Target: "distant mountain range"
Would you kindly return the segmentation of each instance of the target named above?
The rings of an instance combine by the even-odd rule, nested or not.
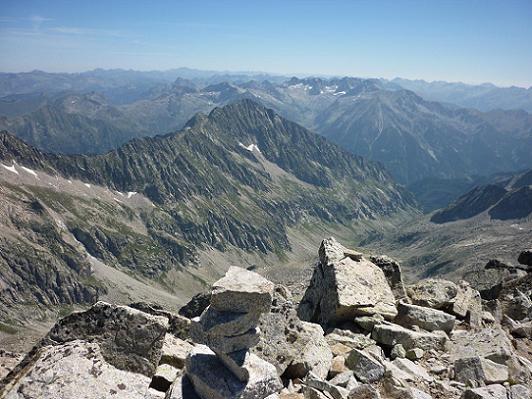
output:
[[[532,214],[532,169],[509,177],[501,176],[493,179],[493,181],[487,184],[477,186],[470,191],[463,195],[447,207],[437,212],[432,216],[431,221],[437,223],[444,223],[473,217],[485,212],[493,219],[504,220],[525,218]]]
[[[427,82],[423,80],[411,80],[396,78],[391,81],[406,89],[414,91],[419,95],[428,100],[437,101],[451,104],[455,104],[462,107],[478,109],[482,111],[488,111],[500,109],[505,110],[524,110],[528,112],[532,112],[532,88],[513,87],[499,87],[489,83],[477,85],[441,81]]]
[[[251,99],[320,134],[352,153],[382,163],[396,180],[412,190],[423,209],[429,211],[446,205],[485,176],[532,167],[532,115],[522,110],[497,110],[486,112],[430,101],[402,87],[413,82],[402,80],[387,81],[374,79],[330,78],[285,79],[273,76],[231,75],[211,75],[192,70],[178,70],[166,72],[97,71],[80,74],[47,74],[42,72],[0,75],[0,85],[9,95],[0,99],[0,128],[12,132],[29,143],[44,150],[59,153],[101,153],[118,147],[133,138],[158,135],[181,129],[193,115],[244,99]],[[50,87],[53,81],[55,89],[38,94],[31,91]],[[477,93],[477,86],[465,86],[461,89]]]
[[[201,256],[238,252],[242,256],[275,256],[279,264],[294,250],[292,239],[299,234],[321,233],[329,227],[337,232],[350,229],[354,222],[375,220],[398,213],[413,214],[415,204],[410,194],[395,183],[380,165],[351,154],[317,135],[250,100],[243,100],[193,117],[181,131],[162,136],[135,139],[117,149],[102,155],[88,156],[48,154],[34,148],[6,132],[0,134],[0,219],[3,227],[0,231],[0,272],[2,276],[0,317],[18,304],[69,304],[93,300],[96,294],[113,286],[107,281],[119,275],[104,271],[112,267],[129,283],[119,283],[119,288],[142,281],[155,286],[165,275],[166,287],[156,286],[164,291],[189,292],[200,285],[204,278],[199,268],[207,262]],[[219,256],[212,269],[205,272],[212,276],[224,261]],[[91,266],[105,275],[90,275]],[[129,275],[141,280],[134,283]]]

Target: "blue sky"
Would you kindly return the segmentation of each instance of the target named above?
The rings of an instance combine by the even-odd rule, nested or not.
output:
[[[0,71],[26,71],[35,69],[72,72],[98,68],[121,68],[145,70],[160,70],[183,66],[213,70],[260,71],[288,74],[313,74],[392,78],[396,76],[429,80],[463,81],[469,83],[492,82],[499,85],[532,86],[532,0],[463,1],[287,1],[176,1],[50,0],[44,1],[0,0]]]

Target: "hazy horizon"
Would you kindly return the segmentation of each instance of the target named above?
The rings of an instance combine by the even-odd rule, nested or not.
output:
[[[0,70],[0,73],[27,73],[40,72],[54,74],[81,74],[88,73],[100,70],[103,71],[117,71],[147,73],[162,73],[186,69],[186,70],[223,75],[238,75],[240,74],[252,76],[267,75],[290,78],[292,77],[303,78],[322,78],[326,79],[335,78],[349,77],[367,79],[377,79],[391,81],[395,79],[403,79],[413,81],[423,81],[427,83],[440,83],[461,84],[474,86],[491,85],[500,88],[509,88],[514,87],[526,89],[532,89],[532,85],[528,86],[510,85],[502,85],[487,81],[483,82],[477,82],[455,81],[436,79],[438,80],[431,80],[416,78],[408,78],[401,76],[396,76],[389,78],[373,76],[337,75],[316,74],[300,72],[288,73],[284,73],[265,71],[227,70],[213,70],[194,68],[183,66],[177,66],[166,69],[148,69],[144,70],[132,68],[104,68],[98,67],[90,69],[75,71],[52,71],[40,69],[18,70]]]
[[[353,2],[343,1],[324,2],[318,1],[270,2],[266,5],[240,1],[219,2],[205,1],[200,4],[191,2],[106,2],[97,0],[89,3],[61,1],[48,2],[40,0],[24,2],[6,0],[0,7],[0,50],[3,54],[0,70],[14,72],[37,70],[52,72],[79,72],[96,69],[168,70],[184,66],[194,69],[218,71],[258,71],[271,74],[304,76],[352,76],[391,79],[398,77],[431,81],[462,82],[469,84],[491,83],[501,87],[514,86],[529,88],[532,84],[532,2],[517,0],[503,3],[492,1],[442,2],[400,1]]]

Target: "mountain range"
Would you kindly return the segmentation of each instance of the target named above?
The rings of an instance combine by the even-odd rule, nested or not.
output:
[[[304,234],[318,237],[330,228],[338,233],[349,231],[357,221],[370,222],[395,215],[416,213],[412,195],[395,183],[380,165],[353,155],[317,135],[250,100],[243,100],[193,117],[182,130],[160,136],[135,139],[115,150],[99,155],[69,155],[45,153],[4,132],[0,134],[1,219],[0,242],[1,297],[0,316],[13,318],[21,305],[62,306],[92,301],[97,295],[123,295],[130,299],[157,297],[158,301],[168,301],[163,293],[171,291],[174,302],[186,293],[192,293],[212,278],[231,256],[247,257],[249,264],[268,258],[278,265],[300,255],[297,238]],[[143,287],[129,292],[126,287],[139,286]],[[30,317],[22,311],[17,317]]]
[[[342,78],[292,78],[284,81],[232,80],[209,84],[202,81],[179,78],[171,83],[167,82],[151,91],[142,99],[120,104],[110,102],[105,96],[95,92],[56,92],[39,97],[34,94],[13,94],[0,105],[0,114],[10,115],[0,120],[0,128],[10,131],[29,143],[47,151],[62,153],[101,153],[119,146],[132,138],[156,135],[179,129],[197,112],[208,112],[215,107],[248,98],[275,110],[279,114],[318,133],[351,152],[382,163],[397,181],[412,189],[424,209],[431,210],[446,204],[471,187],[463,181],[475,183],[481,177],[500,172],[509,172],[532,167],[532,116],[526,112],[516,110],[508,111],[498,110],[485,112],[427,100],[393,82],[374,79]],[[434,198],[432,191],[436,185],[441,194]]]

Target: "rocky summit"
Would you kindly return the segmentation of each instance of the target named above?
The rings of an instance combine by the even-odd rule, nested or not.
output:
[[[5,376],[0,385],[0,397],[10,399],[48,398],[61,399],[81,398],[198,399],[380,399],[500,399],[530,399],[532,383],[532,273],[524,272],[514,275],[490,290],[480,293],[464,281],[456,283],[440,279],[423,280],[409,286],[403,282],[400,264],[381,254],[369,254],[346,248],[332,237],[321,242],[312,276],[300,300],[285,286],[273,283],[255,272],[231,266],[224,276],[213,284],[210,291],[195,297],[178,312],[164,311],[154,304],[136,303],[126,307],[99,301],[85,311],[75,312],[61,319],[23,359],[5,351],[0,351],[0,362]],[[519,255],[519,262],[528,266],[530,250]]]

